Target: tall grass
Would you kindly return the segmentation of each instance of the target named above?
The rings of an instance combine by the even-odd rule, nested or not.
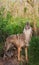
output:
[[[14,34],[18,34],[23,32],[24,27],[27,21],[31,22],[30,23],[34,21],[30,18],[26,18],[18,17],[14,18],[10,13],[11,12],[7,12],[7,16],[5,17],[3,17],[3,13],[4,9],[1,11],[0,12],[0,55],[1,55],[3,48],[4,43],[7,36]],[[33,37],[30,43],[29,52],[29,64],[32,65],[39,65],[39,37]],[[39,18],[36,19],[37,23],[37,27],[39,27]]]
[[[32,38],[30,42],[29,53],[29,64],[32,65],[39,65],[39,36],[35,36],[33,37]]]

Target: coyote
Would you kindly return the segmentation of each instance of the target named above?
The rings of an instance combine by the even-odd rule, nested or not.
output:
[[[26,61],[28,61],[27,49],[29,45],[30,40],[32,36],[32,28],[29,23],[28,21],[25,26],[22,34],[20,34],[10,35],[10,36],[6,38],[5,45],[5,51],[6,53],[9,49],[9,48],[13,46],[13,44],[17,47],[18,51],[18,59],[20,62],[20,52],[22,47],[25,47],[25,51]]]

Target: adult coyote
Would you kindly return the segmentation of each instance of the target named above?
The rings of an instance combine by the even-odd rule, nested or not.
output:
[[[32,35],[32,29],[28,21],[25,26],[22,34],[20,34],[12,35],[8,37],[7,38],[5,42],[5,51],[7,52],[12,45],[13,47],[13,44],[17,47],[18,51],[18,60],[20,60],[20,54],[21,48],[25,46],[25,49],[26,61],[28,61],[27,50],[27,49],[29,45],[30,40]]]

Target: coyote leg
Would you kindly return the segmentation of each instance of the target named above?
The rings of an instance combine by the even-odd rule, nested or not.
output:
[[[26,47],[25,50],[26,61],[28,64],[28,47]]]
[[[18,48],[18,61],[20,61],[20,48]]]

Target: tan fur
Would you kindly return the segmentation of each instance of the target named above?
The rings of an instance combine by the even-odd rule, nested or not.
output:
[[[24,28],[24,30],[22,34],[12,35],[10,36],[6,39],[6,42],[5,42],[5,51],[8,51],[8,49],[12,46],[12,44],[16,45],[17,48],[18,48],[18,60],[20,60],[20,52],[22,47],[26,46],[25,50],[26,50],[27,46],[29,46],[28,44],[29,44],[29,42],[31,38],[31,35],[32,35],[32,29],[31,29],[31,26],[30,29],[27,30]],[[25,55],[27,51],[25,51]],[[27,60],[27,57],[26,57],[26,60]],[[30,29],[31,29],[31,30]],[[27,36],[28,36],[28,37]],[[27,37],[27,38],[26,37]],[[27,55],[26,56],[27,56]]]

